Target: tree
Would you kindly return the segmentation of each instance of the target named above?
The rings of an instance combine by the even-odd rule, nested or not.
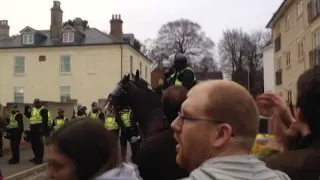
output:
[[[62,24],[64,25],[62,26],[69,25],[73,27],[74,27],[76,21],[80,20],[81,23],[83,28],[89,28],[88,21],[86,20],[84,20],[80,18],[76,18],[72,20],[70,19]]]
[[[133,47],[137,50],[141,52],[142,45],[139,40],[135,39],[134,38],[134,42]]]
[[[152,57],[156,62],[160,62],[168,58],[171,54],[176,53],[181,53],[187,56],[191,63],[195,63],[195,61],[203,58],[205,54],[211,54],[212,57],[215,43],[208,37],[206,35],[202,30],[200,25],[187,19],[181,19],[177,20],[163,24],[158,33],[158,37],[154,40],[154,44],[149,51],[149,55],[154,56]]]
[[[198,62],[193,64],[193,68],[195,71],[202,72],[209,72],[218,71],[219,69],[218,65],[214,58],[212,57],[204,56],[206,57],[204,57],[199,61]]]

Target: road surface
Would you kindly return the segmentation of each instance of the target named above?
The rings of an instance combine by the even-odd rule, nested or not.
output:
[[[33,154],[31,148],[26,148],[21,150],[21,157],[20,164],[16,165],[8,165],[7,161],[10,159],[10,153],[5,155],[0,161],[0,166],[4,176],[5,177],[11,176],[22,171],[28,170],[37,166],[40,166],[38,165],[34,165],[34,164],[27,161],[33,157]],[[21,179],[20,177],[19,180],[44,180],[48,179],[45,176],[45,170],[41,170],[43,171],[31,173],[33,174],[28,176]],[[131,157],[131,152],[130,145],[128,142],[127,147],[127,160],[128,162]],[[46,156],[44,160],[45,162],[46,160]]]

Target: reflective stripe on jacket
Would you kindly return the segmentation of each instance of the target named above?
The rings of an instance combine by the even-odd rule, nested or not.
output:
[[[130,127],[131,125],[131,118],[130,120],[131,111],[125,111],[127,112],[123,112],[121,115],[121,118],[123,122],[126,127]]]
[[[15,118],[16,116],[19,112],[14,113],[16,114],[10,114],[10,118],[9,125],[11,128],[18,128],[18,122]]]
[[[44,108],[38,108],[40,109],[34,108],[32,110],[32,115],[30,119],[30,124],[38,124],[42,123],[42,117],[40,113],[40,111]]]
[[[94,119],[98,119],[100,112],[95,113],[91,112],[90,113],[90,118]]]
[[[115,119],[115,117],[107,117],[105,122],[105,126],[107,130],[118,130],[119,128],[119,126]]]

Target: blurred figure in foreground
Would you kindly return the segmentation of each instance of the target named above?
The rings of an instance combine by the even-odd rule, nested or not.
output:
[[[185,170],[179,167],[176,161],[176,147],[177,143],[173,136],[173,131],[170,127],[170,125],[175,119],[178,115],[179,110],[180,112],[181,105],[187,97],[187,90],[182,86],[171,86],[165,90],[162,97],[163,108],[165,116],[165,121],[168,121],[168,126],[164,127],[154,136],[146,140],[141,146],[139,151],[138,156],[135,161],[137,163],[141,176],[145,180],[174,180],[182,178],[187,177],[189,173]]]
[[[51,136],[51,143],[48,149],[48,162],[47,177],[57,180],[87,180],[91,179],[96,180],[116,179],[123,180],[139,180],[139,174],[134,165],[120,162],[119,148],[116,139],[103,127],[99,121],[95,121],[91,119],[85,119],[83,120],[73,121],[63,126]]]
[[[282,98],[275,94],[271,93],[266,93],[258,97],[258,102],[259,106],[263,106],[264,108],[273,110],[273,120],[276,126],[275,131],[276,139],[286,151],[273,156],[266,160],[267,165],[271,168],[281,170],[288,174],[292,180],[302,180],[306,179],[311,180],[318,180],[320,176],[320,98],[320,66],[315,66],[315,67],[305,72],[298,78],[297,85],[297,94],[296,109],[290,109]],[[292,112],[295,112],[295,118],[292,113]]]
[[[187,99],[183,102],[180,114],[171,125],[174,131],[174,136],[178,142],[176,159],[178,164],[189,171],[191,175],[185,180],[214,180],[221,179],[225,180],[244,179],[262,179],[275,180],[289,180],[287,175],[279,171],[272,170],[266,167],[265,163],[252,156],[249,155],[258,132],[259,124],[259,115],[257,107],[253,98],[245,88],[235,82],[224,80],[212,80],[203,82],[195,86],[188,92]]]

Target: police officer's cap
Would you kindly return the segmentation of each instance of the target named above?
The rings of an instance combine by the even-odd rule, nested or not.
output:
[[[40,99],[36,98],[35,100],[34,98],[34,103],[40,103]]]
[[[17,104],[13,104],[12,107],[13,109],[17,109],[18,107],[18,105]]]
[[[60,108],[58,109],[58,113],[63,112],[64,112],[64,110]]]
[[[77,109],[79,110],[83,110],[87,108],[86,107],[81,105],[80,106],[79,105]]]
[[[91,106],[93,106],[91,107],[97,106],[97,102],[92,102]]]

